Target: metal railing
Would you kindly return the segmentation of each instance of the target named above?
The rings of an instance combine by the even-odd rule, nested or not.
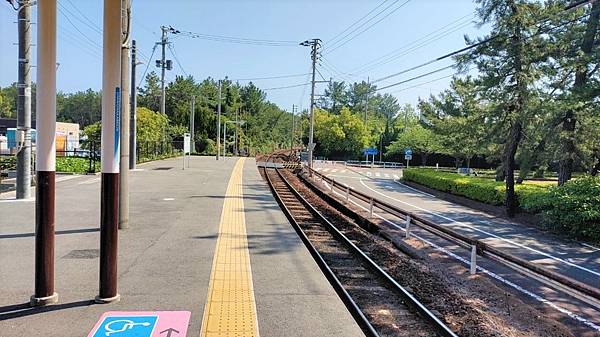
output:
[[[476,262],[477,256],[487,257],[523,274],[531,276],[544,283],[552,285],[583,301],[592,303],[596,306],[600,305],[600,290],[567,276],[540,266],[491,246],[482,241],[459,233],[445,226],[438,224],[415,213],[407,211],[381,200],[343,185],[336,183],[334,179],[312,170],[313,176],[330,184],[330,191],[340,190],[345,197],[347,202],[351,196],[368,205],[370,217],[373,218],[373,212],[375,208],[405,221],[406,235],[410,236],[410,226],[415,226],[471,251],[470,272],[474,275],[477,267]],[[305,167],[308,171],[312,169]]]

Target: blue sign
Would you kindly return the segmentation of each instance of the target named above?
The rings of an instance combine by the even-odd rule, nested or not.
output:
[[[120,87],[115,87],[115,121],[114,144],[114,161],[118,167],[120,158],[120,132],[121,100],[121,92]]]
[[[406,148],[408,149],[405,149],[405,155],[412,155],[413,152],[412,151],[410,148]]]
[[[363,151],[364,155],[374,155],[378,154],[378,152],[377,148],[368,148],[364,150]]]
[[[106,316],[92,337],[151,337],[158,319],[158,316]]]

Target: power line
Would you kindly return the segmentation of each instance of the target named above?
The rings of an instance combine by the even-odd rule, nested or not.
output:
[[[390,0],[385,0],[380,3],[374,8],[366,14],[359,19],[354,22],[349,26],[341,32],[336,35],[332,38],[325,42],[328,43],[332,43],[340,36],[346,32],[350,29],[355,25],[367,17],[384,4]]]
[[[408,53],[431,43],[458,30],[471,23],[471,18],[473,18],[474,14],[470,13],[419,38],[392,51],[386,54],[355,68],[350,72],[359,73],[363,73],[388,63]],[[468,22],[462,22],[467,18],[468,18]]]
[[[87,40],[94,45],[99,48],[102,49],[102,47],[95,41],[90,38],[77,27],[71,20],[67,14],[65,14],[61,8],[61,6],[60,6],[56,8],[58,9],[58,11],[62,14],[73,27],[78,32]]]
[[[154,45],[152,52],[144,72],[139,82],[138,87],[140,87],[145,78],[147,72],[151,62],[153,56],[156,50],[157,45]]]
[[[228,43],[232,43],[253,45],[268,46],[279,46],[284,47],[297,46],[299,42],[288,40],[277,40],[261,39],[247,38],[208,34],[196,33],[188,31],[183,31],[172,29],[172,34],[180,34],[184,36],[196,39],[200,39]]]
[[[168,44],[169,49],[174,57],[179,67],[186,77],[188,77],[188,75],[187,73],[182,66],[175,52],[174,47],[172,44]]]
[[[501,37],[501,34],[496,34],[478,42],[466,47],[451,52],[431,60],[390,75],[380,78],[371,83],[375,83],[412,71],[453,56],[460,54],[477,47],[484,45],[497,39]],[[530,36],[525,39],[529,39],[539,35],[547,33],[553,30],[577,21],[585,17],[590,15],[590,12],[577,18],[558,25],[545,30],[541,30]],[[571,9],[578,5],[573,4],[564,8],[563,11]],[[590,0],[576,2],[580,5],[588,2],[592,0]],[[541,21],[547,21],[547,19]]]
[[[310,73],[302,73],[304,74],[300,74],[282,75],[265,77],[245,78],[231,79],[231,81],[246,81],[265,80],[274,79],[289,78],[307,76],[305,75],[310,75]]]
[[[454,64],[448,66],[437,69],[427,73],[410,78],[409,79],[398,82],[382,87],[376,89],[373,91],[379,91],[392,87],[407,83],[427,76],[452,68],[456,65]]]
[[[261,89],[262,90],[266,91],[271,90],[276,90],[292,88],[298,87],[305,86],[312,84],[312,82],[308,82],[304,83],[287,86],[277,87]]]
[[[385,19],[403,7],[412,0],[406,0],[406,1],[385,15],[377,21],[356,34],[340,44],[339,43],[332,49],[327,50],[325,54],[328,54],[336,50],[345,45],[352,40],[359,36]],[[400,0],[396,0],[396,1],[372,18],[373,19],[386,10],[391,6],[398,2]],[[368,20],[363,24],[353,30],[351,33],[359,29],[371,20]],[[345,35],[348,36],[349,34]],[[341,42],[345,37],[343,38]]]
[[[98,26],[98,24],[93,21],[82,12],[71,0],[67,0],[72,7],[85,19],[87,20],[87,22],[91,25],[85,24],[89,27],[100,33],[102,33],[102,28]]]

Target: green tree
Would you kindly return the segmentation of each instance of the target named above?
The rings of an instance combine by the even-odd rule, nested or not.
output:
[[[153,111],[160,111],[160,104],[161,90],[160,79],[156,73],[153,71],[147,74],[145,81],[147,82],[143,88],[138,88],[138,106],[147,108]]]
[[[163,132],[167,131],[169,127],[169,123],[168,118],[159,112],[156,112],[144,107],[137,108],[137,138],[139,142],[157,142],[163,140]]]
[[[419,154],[421,157],[421,162],[424,167],[426,165],[428,156],[441,150],[441,145],[438,140],[436,135],[430,130],[418,125],[410,128],[405,132],[401,133],[397,139],[391,143],[387,149],[386,156],[398,156],[402,157],[404,155],[405,149],[412,149],[415,154]]]
[[[88,88],[86,91],[80,91],[68,94],[60,93],[57,94],[57,120],[63,122],[78,123],[83,128],[100,120],[102,111],[101,93]]]

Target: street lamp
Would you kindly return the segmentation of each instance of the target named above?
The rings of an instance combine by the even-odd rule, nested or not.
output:
[[[237,124],[240,126],[244,125],[245,123],[244,119],[239,121],[226,121],[224,122],[223,141],[223,157],[226,157],[226,137],[227,123]],[[234,141],[237,142],[237,139]]]

